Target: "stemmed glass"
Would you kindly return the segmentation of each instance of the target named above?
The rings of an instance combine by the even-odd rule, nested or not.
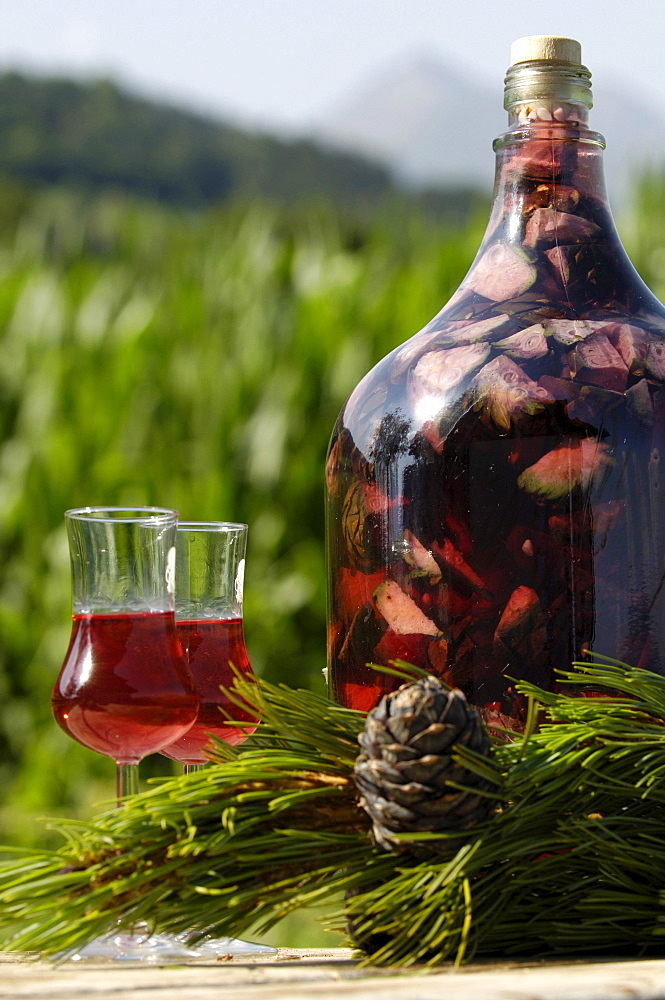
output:
[[[253,676],[244,640],[242,608],[247,525],[223,522],[179,522],[176,535],[175,615],[177,632],[199,700],[198,716],[186,733],[162,748],[160,753],[184,764],[186,773],[200,769],[210,761],[205,749],[210,745],[210,735],[235,746],[243,742],[256,728],[256,717],[231,703],[223,690],[233,687],[234,671],[249,679]],[[242,727],[232,725],[228,720],[229,713]]]
[[[198,716],[198,698],[177,636],[174,613],[174,599],[177,511],[161,508],[86,507],[65,512],[72,568],[73,620],[70,644],[52,694],[52,708],[57,722],[73,739],[117,762],[117,802],[138,791],[138,764],[142,758],[183,737]],[[144,960],[164,957],[164,950],[175,956],[168,942],[149,938],[148,929],[140,928],[136,934],[108,935],[85,949],[85,957],[105,957]]]
[[[184,764],[185,773],[202,769],[209,760],[206,751],[211,735],[233,746],[243,742],[256,728],[256,716],[230,702],[223,689],[232,688],[235,673],[252,680],[253,676],[246,649],[243,630],[243,587],[247,530],[247,525],[222,522],[180,522],[177,530],[175,592],[176,627],[199,700],[199,712],[194,725],[183,735],[161,749],[161,753]],[[218,956],[227,954],[270,953],[275,949],[230,938],[207,938],[197,942],[192,951],[192,957]]]

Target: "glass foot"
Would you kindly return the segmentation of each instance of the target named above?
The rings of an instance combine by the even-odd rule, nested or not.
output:
[[[73,962],[90,961],[118,961],[162,963],[191,960],[193,951],[173,936],[162,934],[151,935],[147,933],[112,933],[98,937],[69,957]]]
[[[199,959],[215,959],[232,955],[268,955],[276,952],[275,948],[231,938],[204,938],[194,946],[188,947],[187,942],[193,935],[185,933],[179,935],[159,934],[151,935],[146,928],[146,933],[112,933],[98,937],[68,957],[72,962],[118,961],[156,963],[163,964],[188,962]],[[57,954],[56,960],[65,957]]]
[[[206,937],[197,942],[194,946],[188,949],[192,957],[203,958],[218,958],[230,955],[267,955],[276,953],[276,948],[269,946],[227,937],[218,938]],[[192,935],[185,933],[176,936],[174,940],[185,945]]]

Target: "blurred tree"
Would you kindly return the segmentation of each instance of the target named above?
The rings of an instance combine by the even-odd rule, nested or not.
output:
[[[417,204],[422,196],[399,191],[386,168],[353,155],[324,149],[307,140],[288,141],[245,131],[196,114],[131,95],[107,80],[84,83],[66,79],[36,79],[13,72],[0,76],[0,171],[14,178],[39,185],[67,184],[94,191],[109,187],[175,205],[200,206],[242,195],[290,203],[325,199],[354,212],[369,213],[387,201]],[[473,189],[447,192],[430,192],[421,198],[423,209],[436,218],[464,219],[479,201]]]

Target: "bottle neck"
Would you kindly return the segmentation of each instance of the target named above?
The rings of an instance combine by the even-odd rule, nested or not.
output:
[[[528,125],[540,122],[573,127],[588,127],[588,111],[593,105],[590,82],[591,74],[584,65],[566,62],[537,59],[513,64],[509,69],[505,79],[504,106],[509,113],[509,128]]]
[[[493,204],[486,237],[507,239],[533,249],[548,243],[559,245],[618,238],[607,200],[602,159],[604,144],[603,136],[580,125],[547,122],[540,120],[525,125],[518,122],[494,142],[497,158]]]
[[[588,112],[592,105],[588,70],[579,64],[561,61],[535,60],[514,64],[507,73],[505,102],[510,128],[493,143],[497,158],[495,188],[489,223],[477,257],[457,292],[436,321],[466,321],[474,316],[525,314],[527,319],[543,314],[565,318],[591,318],[658,315],[660,324],[664,310],[639,277],[623,249],[607,201],[602,160],[605,143],[602,136],[588,128]]]
[[[506,75],[504,105],[508,113],[509,127],[494,143],[497,159],[496,179],[490,231],[495,232],[501,225],[504,238],[522,241],[527,248],[539,246],[551,239],[553,245],[576,243],[584,236],[617,239],[607,200],[602,163],[603,137],[587,127],[592,100],[589,69],[578,63],[535,59],[513,64]]]

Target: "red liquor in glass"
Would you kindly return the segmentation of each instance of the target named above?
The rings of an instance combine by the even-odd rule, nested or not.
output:
[[[191,724],[197,701],[178,640],[172,612],[107,614],[75,614],[69,647],[52,695],[52,708],[57,722],[70,736],[89,748],[118,761],[135,764],[147,755],[158,751],[167,743],[183,735]]]
[[[177,630],[199,700],[199,712],[195,723],[183,736],[160,750],[164,755],[186,764],[204,764],[209,760],[204,750],[210,743],[210,734],[233,746],[240,744],[255,730],[257,722],[252,714],[237,707],[220,688],[231,689],[235,680],[234,672],[251,679],[252,673],[244,641],[242,618],[220,619],[176,620]],[[229,720],[229,716],[235,721],[243,723],[241,727],[233,725]]]

